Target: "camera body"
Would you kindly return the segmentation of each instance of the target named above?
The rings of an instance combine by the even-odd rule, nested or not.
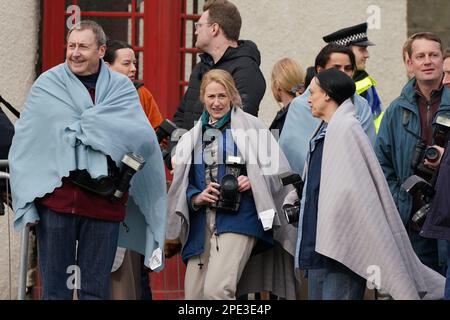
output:
[[[167,119],[165,119],[159,126],[155,132],[157,137],[158,143],[160,143],[166,138],[171,136],[173,132],[177,129],[177,126],[171,121]]]
[[[108,175],[99,177],[94,179],[91,177],[87,170],[79,170],[74,172],[72,176],[72,182],[80,187],[96,194],[109,199],[112,201],[118,201],[123,197],[124,193],[128,191],[130,182],[135,173],[142,169],[145,163],[144,159],[141,155],[133,153],[126,153],[121,160],[122,166],[120,170],[116,168],[116,166],[108,160]]]
[[[435,169],[425,166],[424,161],[427,160],[432,163],[436,162],[439,158],[440,154],[438,149],[432,146],[428,146],[424,141],[420,140],[416,145],[411,162],[411,166],[415,173],[417,175],[429,181],[431,181],[435,171]]]
[[[425,166],[424,161],[427,160],[431,163],[437,162],[440,157],[440,153],[438,149],[432,146],[429,146],[420,138],[414,149],[411,164],[414,174],[405,181],[402,186],[406,191],[412,195],[418,195],[426,204],[413,214],[411,220],[420,226],[424,221],[427,214],[430,208],[430,204],[434,195],[434,185],[439,170]],[[443,116],[438,116],[436,119],[436,124],[433,133],[433,139],[436,145],[443,147],[447,145],[450,133],[450,118]]]
[[[279,175],[279,179],[282,186],[293,185],[296,191],[298,198],[293,204],[288,204],[283,206],[283,210],[287,221],[290,225],[298,222],[299,220],[300,202],[302,195],[304,183],[299,174],[294,173],[290,172],[286,172]]]
[[[173,170],[172,164],[171,161],[171,153],[168,147],[168,144],[161,145],[162,142],[167,138],[171,137],[173,132],[178,129],[178,128],[175,123],[167,119],[165,119],[159,126],[155,132],[157,137],[158,142],[161,146],[161,150],[164,163],[169,170]]]
[[[220,191],[219,200],[215,203],[211,204],[210,207],[215,209],[219,209],[235,213],[238,211],[240,206],[242,195],[238,190],[238,178],[241,174],[242,170],[245,165],[242,161],[241,157],[235,156],[228,156],[226,161],[226,165],[225,174],[222,178],[220,185]]]

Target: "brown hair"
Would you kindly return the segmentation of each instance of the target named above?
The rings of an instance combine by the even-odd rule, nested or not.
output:
[[[240,35],[240,31],[242,24],[242,20],[239,11],[236,6],[232,3],[226,0],[207,0],[204,5],[203,11],[209,11],[209,19],[208,23],[217,23],[222,29],[225,35],[228,40],[238,41]]]
[[[403,45],[402,50],[402,58],[405,64],[408,57],[409,59],[410,57],[409,51],[411,51],[412,41],[413,41],[411,37],[409,37],[405,42]]]
[[[235,82],[232,77],[231,74],[226,71],[219,69],[212,69],[203,76],[202,81],[200,88],[200,99],[203,104],[204,102],[204,97],[206,88],[210,83],[215,82],[221,85],[225,88],[227,94],[230,99],[232,106],[242,107],[242,103],[241,98],[235,84]]]
[[[273,95],[278,102],[279,98],[277,96],[277,92],[276,88],[279,87],[284,91],[295,97],[300,94],[303,93],[304,89],[305,73],[302,67],[294,60],[290,58],[283,58],[274,64],[271,75],[272,89]]]
[[[440,38],[435,34],[431,32],[421,32],[411,35],[409,38],[405,44],[405,48],[410,58],[412,57],[412,46],[414,41],[419,39],[423,39],[436,42],[439,43],[441,51],[442,53],[442,42]]]
[[[82,20],[76,24],[68,31],[66,40],[67,42],[69,38],[72,31],[77,30],[81,31],[84,30],[91,30],[94,34],[97,41],[97,44],[99,47],[106,44],[106,37],[105,33],[103,29],[99,24],[94,21],[90,20]]]
[[[443,59],[444,60],[450,57],[450,47],[449,47],[447,48],[446,48],[444,52]]]

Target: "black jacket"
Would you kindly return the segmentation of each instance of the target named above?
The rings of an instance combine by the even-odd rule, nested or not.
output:
[[[446,240],[450,240],[450,200],[449,196],[450,192],[450,142],[449,142],[441,159],[439,171],[435,187],[435,194],[432,200],[431,208],[426,217],[426,219],[420,235],[427,238],[432,238]]]
[[[261,60],[259,51],[257,47],[252,41],[245,40],[240,40],[236,48],[229,47],[225,52],[221,59],[215,64],[211,56],[205,53],[200,55],[201,60],[194,68],[190,77],[188,88],[175,114],[173,119],[175,123],[179,128],[190,129],[194,126],[194,122],[199,120],[204,108],[199,99],[199,94],[202,78],[205,73],[212,69],[220,69],[228,71],[233,77],[242,99],[244,111],[256,116],[258,115],[259,104],[265,92],[266,84],[262,73],[259,67]]]
[[[276,133],[272,130],[278,130],[278,134],[276,136],[278,139],[281,135],[282,131],[286,118],[290,104],[290,103],[278,111],[276,115],[269,128],[270,131],[271,129],[272,135]]]
[[[7,117],[6,115],[0,107],[0,159],[7,159],[9,150],[14,132],[14,127]]]
[[[0,107],[0,160],[4,160],[8,158],[8,155],[14,133],[14,127]],[[4,191],[3,189],[5,185],[5,180],[0,180],[0,192]],[[3,171],[3,168],[0,168],[0,171]]]

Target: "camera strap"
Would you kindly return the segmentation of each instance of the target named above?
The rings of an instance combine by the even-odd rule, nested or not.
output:
[[[405,128],[408,126],[410,119],[411,115],[411,111],[407,109],[403,109],[403,113],[402,124]]]

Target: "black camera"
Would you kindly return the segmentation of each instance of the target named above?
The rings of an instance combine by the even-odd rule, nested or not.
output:
[[[157,137],[158,143],[161,144],[166,138],[171,137],[173,132],[179,128],[171,121],[167,119],[165,119],[160,125],[155,132]],[[161,146],[161,148],[163,160],[166,166],[169,170],[173,170],[172,164],[171,161],[171,153],[167,145],[166,147]]]
[[[166,138],[171,136],[173,132],[177,129],[177,126],[171,121],[167,119],[165,119],[159,126],[155,132],[157,137],[158,143],[160,143]]]
[[[402,185],[405,190],[412,195],[418,195],[425,204],[416,212],[412,216],[411,220],[419,225],[422,225],[428,212],[430,209],[430,204],[434,195],[434,186],[439,168],[435,169],[430,167],[425,166],[424,161],[427,160],[431,163],[434,163],[438,161],[440,157],[440,151],[435,147],[429,146],[418,136],[419,140],[417,143],[412,157],[411,166],[414,172],[414,175],[408,178]],[[438,115],[433,133],[433,139],[435,144],[442,147],[446,147],[450,133],[450,118]]]
[[[219,209],[227,211],[236,212],[239,210],[242,195],[238,190],[238,177],[242,174],[242,170],[246,165],[241,163],[241,157],[233,156],[228,156],[226,161],[226,165],[225,174],[222,178],[220,185],[220,192],[219,199],[217,202],[210,205],[211,208]]]
[[[128,153],[123,156],[122,161],[122,167],[120,171],[110,159],[108,162],[108,175],[99,177],[94,179],[91,177],[87,170],[79,170],[72,173],[72,182],[80,187],[96,194],[114,201],[120,200],[123,197],[124,193],[128,191],[130,182],[135,173],[142,169],[145,163],[144,159],[141,155],[133,153]]]
[[[419,139],[415,148],[413,154],[411,162],[411,166],[415,174],[420,176],[426,180],[431,181],[435,173],[435,169],[425,166],[424,163],[425,159],[432,163],[438,161],[440,154],[438,149],[432,146],[428,146],[422,139]],[[433,133],[433,140],[435,144],[441,147],[445,147],[447,143],[449,137],[450,131],[450,118],[442,116],[437,116],[435,126]]]
[[[414,223],[418,224],[419,226],[423,224],[425,218],[430,208],[430,203],[435,193],[434,186],[421,177],[416,175],[414,175],[405,180],[402,186],[408,193],[413,194],[419,193],[422,199],[426,204],[418,210],[418,211],[414,213],[411,219]]]
[[[282,186],[293,185],[296,191],[298,198],[293,204],[287,204],[283,206],[283,210],[287,221],[290,225],[299,221],[300,206],[300,202],[302,195],[304,183],[299,174],[294,173],[290,172],[286,172],[279,175],[279,179]]]

